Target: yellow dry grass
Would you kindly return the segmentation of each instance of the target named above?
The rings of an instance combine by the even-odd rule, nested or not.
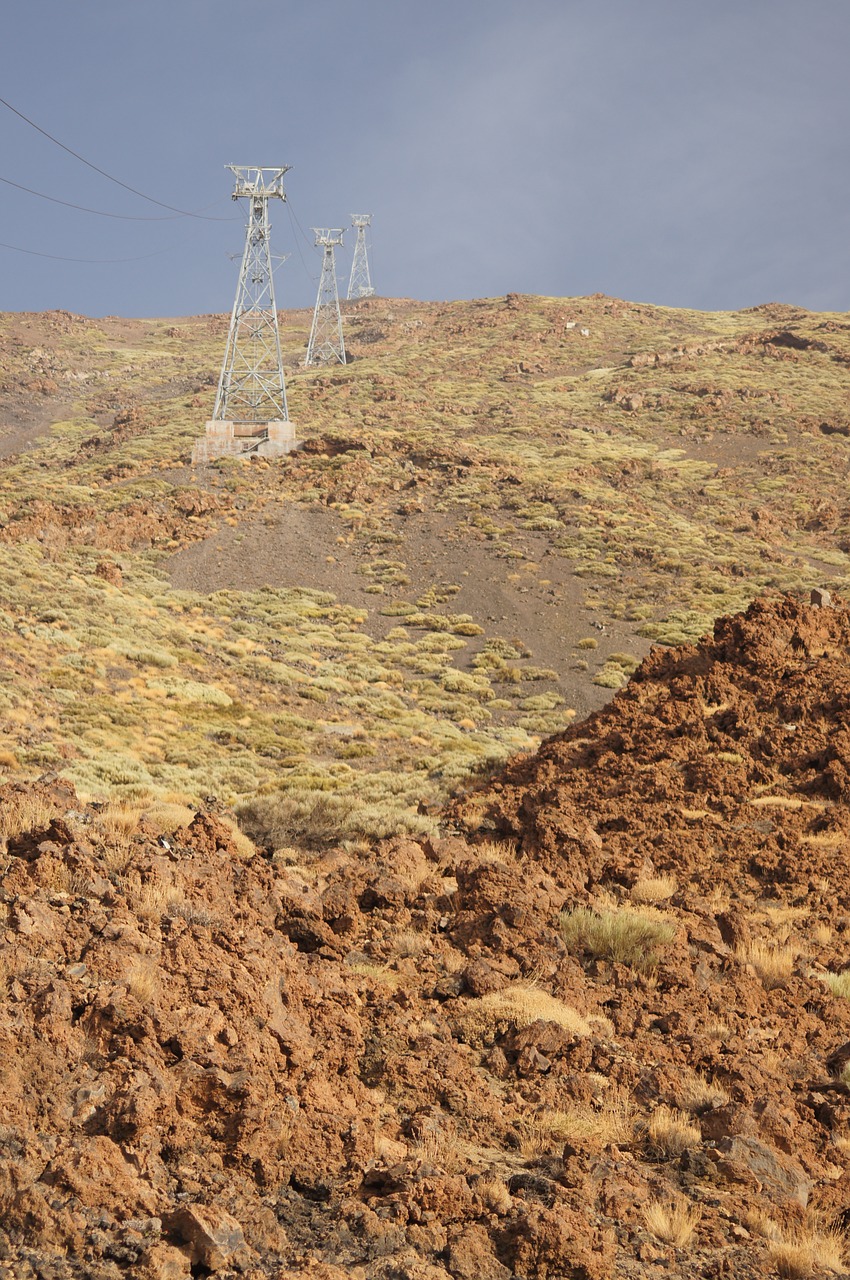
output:
[[[159,991],[160,979],[159,970],[151,960],[144,958],[139,958],[132,963],[128,969],[126,979],[128,990],[141,1004],[146,1005],[153,1003]]]
[[[783,986],[791,976],[798,953],[796,946],[789,943],[773,943],[757,939],[738,945],[734,952],[741,964],[750,965],[755,970],[767,990]]]
[[[479,1179],[475,1185],[475,1190],[485,1207],[497,1215],[502,1216],[509,1212],[513,1202],[512,1197],[504,1180],[492,1175],[486,1178]]]
[[[516,986],[485,994],[476,1001],[474,1007],[478,1013],[494,1024],[505,1023],[521,1028],[539,1020],[555,1022],[574,1036],[589,1036],[592,1030],[591,1022],[572,1007],[541,989],[530,986]]]
[[[837,973],[829,972],[821,975],[823,980],[834,995],[841,998],[850,999],[850,968]]]
[[[650,1201],[643,1210],[644,1223],[651,1234],[658,1239],[671,1244],[678,1248],[684,1248],[690,1243],[701,1218],[700,1210],[683,1200],[678,1199],[671,1203],[665,1203],[661,1201]]]
[[[836,1228],[825,1224],[816,1216],[796,1227],[783,1229],[765,1215],[757,1214],[745,1219],[746,1225],[766,1238],[769,1259],[783,1280],[804,1280],[808,1277],[825,1272],[840,1273],[844,1271],[846,1241],[842,1232]]]
[[[184,891],[175,885],[170,885],[158,880],[148,881],[141,884],[137,878],[127,885],[127,897],[131,906],[142,919],[158,919],[170,909],[184,902]]]
[[[779,796],[770,796],[765,795],[749,798],[748,803],[753,806],[758,807],[770,807],[791,810],[800,810],[803,806],[803,801],[797,797]]]
[[[366,961],[357,961],[349,966],[351,972],[374,981],[393,990],[397,988],[401,981],[401,975],[387,966]]]
[[[633,902],[640,904],[664,901],[672,897],[676,891],[677,885],[675,878],[669,875],[641,878],[635,883],[630,892],[630,897]]]
[[[482,863],[493,862],[501,862],[510,865],[516,861],[518,850],[516,841],[508,840],[497,841],[493,840],[486,840],[475,846],[475,852],[478,858]]]
[[[629,1092],[614,1085],[609,1093],[594,1103],[576,1103],[561,1110],[545,1111],[535,1118],[536,1125],[546,1134],[559,1141],[599,1147],[610,1145],[626,1145],[633,1140],[636,1120],[634,1107]]]
[[[657,913],[641,912],[622,907],[615,910],[592,911],[586,908],[575,908],[562,914],[560,924],[562,935],[569,949],[616,963],[624,964],[642,972],[648,972],[657,966],[662,949],[672,941],[676,932],[676,924]]]
[[[676,1090],[675,1100],[679,1108],[683,1111],[697,1114],[708,1109],[725,1105],[731,1100],[728,1091],[720,1085],[708,1079],[701,1073],[695,1073],[682,1080]]]
[[[4,847],[8,841],[29,833],[46,829],[57,812],[56,804],[38,793],[24,793],[5,800],[0,807],[0,842]]]
[[[654,1154],[669,1158],[680,1155],[684,1150],[700,1146],[702,1139],[701,1131],[688,1114],[661,1104],[651,1115],[646,1127],[646,1134],[649,1147]]]

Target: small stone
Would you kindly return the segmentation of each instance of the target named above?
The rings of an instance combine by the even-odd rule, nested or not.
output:
[[[831,607],[832,603],[831,595],[828,590],[819,588],[812,589],[810,598],[812,606],[826,608]]]

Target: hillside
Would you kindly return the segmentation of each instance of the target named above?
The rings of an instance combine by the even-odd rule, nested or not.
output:
[[[0,1280],[179,1280],[207,1274],[321,1280],[604,1280],[608,1277],[824,1275],[842,1273],[850,1154],[850,899],[846,872],[850,785],[850,501],[848,494],[850,319],[777,305],[712,315],[592,298],[509,297],[445,305],[370,298],[346,311],[350,365],[301,369],[309,316],[283,315],[290,409],[305,448],[283,460],[190,462],[212,404],[227,319],[95,320],[63,313],[0,315],[0,626],[0,982]],[[823,608],[808,604],[813,587],[833,593]]]
[[[653,651],[612,703],[456,803],[439,837],[400,837],[345,852],[331,836],[313,847],[253,849],[212,806],[194,813],[167,805],[85,805],[62,780],[4,787],[1,796],[7,851],[0,888],[5,913],[0,1275],[159,1280],[197,1275],[428,1280],[602,1280],[610,1276],[797,1276],[841,1273],[850,1147],[850,986],[847,981],[850,611],[842,602],[818,610],[784,596],[723,619],[699,645]]]
[[[351,364],[334,369],[302,369],[309,315],[283,315],[290,410],[308,447],[287,462],[223,462],[193,470],[188,462],[212,405],[227,318],[139,321],[54,314],[0,316],[0,528],[5,642],[0,667],[7,777],[58,770],[85,794],[244,802],[261,792],[286,794],[300,813],[331,794],[349,811],[348,838],[433,830],[432,812],[458,785],[605,703],[655,642],[692,640],[760,593],[847,583],[850,517],[845,483],[850,426],[846,386],[850,320],[772,304],[741,313],[705,314],[606,299],[509,297],[443,305],[377,298],[350,305],[346,317]]]

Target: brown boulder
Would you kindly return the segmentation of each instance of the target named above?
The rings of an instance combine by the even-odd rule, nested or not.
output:
[[[482,1225],[472,1224],[458,1231],[450,1242],[448,1253],[448,1271],[457,1280],[510,1280],[511,1271],[500,1262],[496,1256],[490,1236]]]
[[[483,960],[475,960],[468,965],[463,973],[463,982],[465,989],[475,996],[481,996],[500,989],[508,984],[504,976]]]
[[[248,1256],[241,1225],[228,1213],[218,1207],[195,1204],[181,1207],[163,1218],[163,1228],[170,1235],[188,1245],[191,1264],[200,1264],[213,1272],[232,1266],[238,1255]]]
[[[717,1174],[726,1181],[748,1185],[776,1200],[793,1201],[806,1208],[812,1188],[812,1183],[799,1163],[791,1157],[780,1155],[754,1137],[740,1135],[722,1139],[717,1146]]]
[[[140,1178],[125,1158],[119,1146],[105,1135],[88,1138],[84,1145],[69,1147],[59,1151],[49,1163],[41,1177],[42,1182],[76,1197],[84,1205],[104,1209],[120,1219],[142,1214],[152,1215],[157,1212],[159,1197],[152,1187]]]

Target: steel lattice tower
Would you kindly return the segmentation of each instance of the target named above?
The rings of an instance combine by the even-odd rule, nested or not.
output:
[[[345,365],[346,359],[335,267],[335,247],[342,244],[343,229],[312,228],[316,236],[315,245],[323,248],[322,270],[306,357],[305,366],[326,364],[336,361]]]
[[[233,199],[247,198],[250,212],[237,289],[212,420],[258,424],[289,421],[284,379],[269,240],[268,202],[272,198],[286,199],[283,183],[284,174],[292,167],[287,165],[277,169],[228,165],[236,178]]]
[[[357,232],[347,296],[347,300],[357,299],[374,295],[375,291],[371,282],[366,243],[366,227],[371,225],[372,214],[360,215],[351,214],[352,225]]]

